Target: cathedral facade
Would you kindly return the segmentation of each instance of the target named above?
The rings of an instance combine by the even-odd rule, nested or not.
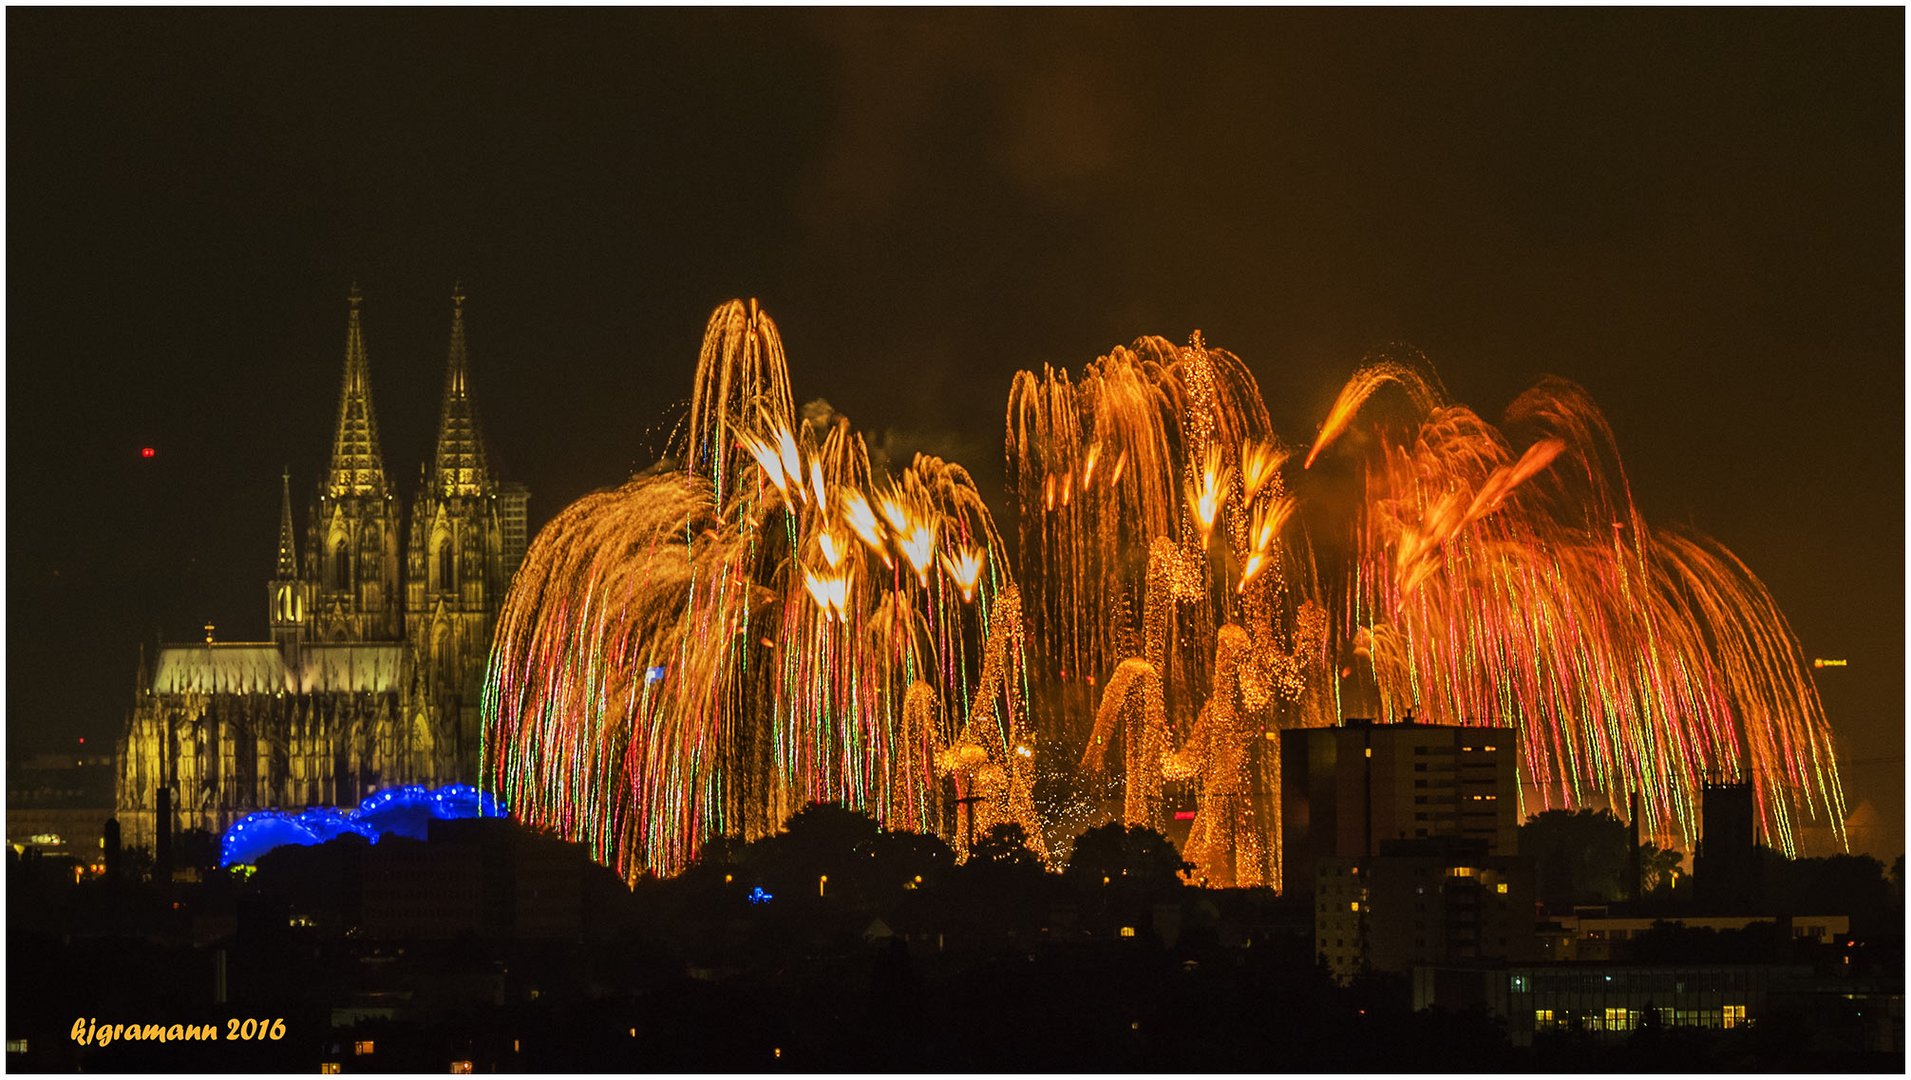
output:
[[[170,788],[173,832],[202,828],[218,835],[243,815],[259,809],[354,805],[371,792],[398,784],[476,782],[480,747],[480,695],[492,633],[506,588],[525,552],[528,491],[495,475],[471,394],[461,295],[454,295],[449,349],[435,451],[407,515],[382,459],[357,289],[351,295],[340,400],[329,469],[315,488],[302,538],[294,523],[291,477],[283,475],[275,566],[266,585],[270,641],[218,642],[210,625],[204,642],[163,644],[141,671],[136,701],[118,745],[116,811],[126,845],[152,846],[161,789]]]

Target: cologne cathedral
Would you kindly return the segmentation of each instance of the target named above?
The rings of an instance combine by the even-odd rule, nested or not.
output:
[[[171,805],[172,832],[203,828],[217,836],[239,818],[258,809],[354,805],[374,791],[400,784],[470,782],[477,778],[480,732],[479,697],[498,606],[526,548],[526,488],[499,480],[489,457],[470,388],[461,295],[454,295],[449,350],[434,458],[424,471],[407,520],[381,453],[357,288],[352,289],[339,408],[329,467],[309,504],[302,541],[294,523],[291,476],[283,476],[276,559],[266,557],[269,642],[218,642],[210,625],[203,642],[162,645],[141,672],[136,702],[118,747],[117,815],[127,845],[152,846],[162,797]]]

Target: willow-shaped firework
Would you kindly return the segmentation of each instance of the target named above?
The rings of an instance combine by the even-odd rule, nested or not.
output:
[[[1698,793],[1707,779],[1738,779],[1753,785],[1763,843],[1794,854],[1800,820],[1820,821],[1842,845],[1844,801],[1829,728],[1801,648],[1765,586],[1735,555],[1709,537],[1649,527],[1635,505],[1610,427],[1583,389],[1550,377],[1513,402],[1504,421],[1525,448],[1463,406],[1450,404],[1419,362],[1386,361],[1365,368],[1343,390],[1309,459],[1321,453],[1378,390],[1397,385],[1405,408],[1381,415],[1361,456],[1364,490],[1343,617],[1380,714],[1451,723],[1495,722],[1520,728],[1524,811],[1597,802],[1621,808],[1639,791],[1642,833],[1688,849],[1698,833]]]
[[[1114,742],[1123,744],[1123,820],[1159,828],[1165,824],[1164,783],[1190,781],[1200,792],[1188,854],[1201,878],[1217,884],[1276,882],[1279,874],[1279,745],[1267,736],[1281,727],[1328,723],[1323,611],[1311,601],[1312,566],[1304,541],[1286,535],[1295,504],[1281,473],[1290,451],[1273,438],[1253,381],[1237,357],[1206,345],[1197,333],[1183,349],[1152,338],[1098,360],[1076,387],[1054,372],[1016,377],[1009,410],[1010,469],[1022,495],[1021,539],[1026,581],[1041,591],[1043,638],[1033,651],[1089,687],[1104,686],[1090,730],[1055,733],[1084,747],[1080,768],[1099,773]],[[1133,625],[1121,618],[1132,607],[1111,602],[1138,589],[1143,602]],[[1111,456],[1114,470],[1096,471]]]
[[[958,466],[921,455],[893,480],[874,477],[863,441],[840,416],[795,420],[783,351],[773,322],[752,303],[730,302],[714,312],[705,336],[688,419],[669,461],[565,508],[534,540],[506,598],[490,662],[485,695],[488,776],[517,818],[588,844],[596,857],[627,875],[681,870],[711,835],[762,836],[810,801],[833,801],[868,810],[889,826],[938,831],[951,822],[946,795],[972,795],[974,768],[947,793],[935,762],[964,733],[986,732],[983,764],[1010,771],[1016,749],[1028,751],[1019,616],[1000,537],[969,475]],[[1010,803],[993,811],[1040,836],[1036,821]]]
[[[1519,728],[1523,811],[1555,805],[1623,805],[1641,791],[1642,832],[1687,848],[1697,835],[1697,792],[1708,778],[1743,778],[1754,784],[1764,842],[1791,853],[1801,820],[1823,822],[1841,840],[1844,803],[1828,726],[1797,641],[1762,583],[1730,552],[1705,536],[1649,529],[1634,504],[1609,427],[1582,390],[1561,380],[1544,380],[1508,408],[1505,434],[1449,398],[1418,354],[1373,359],[1349,379],[1305,458],[1290,457],[1269,430],[1258,388],[1238,359],[1195,338],[1181,350],[1153,337],[1096,360],[1076,383],[1053,369],[1016,376],[1008,407],[1008,469],[1020,502],[1021,559],[1039,684],[1066,702],[1105,685],[1098,708],[1062,710],[1094,718],[1086,731],[1064,724],[1057,734],[1083,748],[1082,767],[1099,769],[1115,741],[1123,743],[1124,817],[1132,823],[1160,822],[1163,783],[1182,778],[1235,802],[1251,791],[1261,831],[1279,833],[1278,728],[1325,724],[1347,715]],[[1286,479],[1358,428],[1355,492],[1316,476],[1309,499],[1356,506],[1350,544],[1320,542],[1301,521],[1319,517],[1288,494]],[[1247,631],[1244,671],[1273,670],[1284,648],[1286,691],[1245,721],[1222,698],[1242,696],[1221,640],[1230,625]],[[1261,729],[1269,738],[1241,761],[1198,724],[1203,704],[1231,730]],[[1333,665],[1292,662],[1313,602],[1334,613],[1320,632]]]

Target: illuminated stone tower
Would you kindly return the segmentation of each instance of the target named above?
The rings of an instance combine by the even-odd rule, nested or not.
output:
[[[398,640],[402,630],[399,554],[399,504],[384,471],[371,392],[368,361],[360,320],[360,295],[355,285],[351,293],[346,354],[337,425],[329,474],[321,484],[308,527],[305,577],[313,586],[309,607],[311,638],[317,641]]]
[[[306,582],[300,579],[291,506],[290,474],[288,469],[282,473],[281,517],[278,538],[275,574],[268,584],[270,636],[279,646],[289,664],[296,664],[306,637],[306,610],[309,590]]]
[[[506,586],[523,552],[507,542],[512,532],[523,532],[524,499],[502,491],[492,467],[471,389],[461,290],[454,290],[449,347],[435,453],[412,510],[407,558],[406,633],[419,692],[413,697],[432,701],[439,716],[458,720],[450,735],[457,760],[475,765],[478,744],[479,696],[492,633]]]
[[[503,592],[525,551],[527,491],[520,485],[500,482],[488,455],[470,390],[461,296],[456,296],[436,449],[413,508],[401,567],[399,502],[383,468],[356,288],[352,290],[344,373],[330,465],[312,502],[303,549],[296,542],[289,473],[283,475],[276,557],[267,584],[269,641],[220,641],[208,626],[205,640],[163,644],[143,675],[118,751],[117,814],[127,846],[150,847],[157,836],[160,792],[166,788],[174,833],[197,828],[219,834],[250,811],[271,807],[348,806],[395,784],[473,782],[479,773],[479,689]]]

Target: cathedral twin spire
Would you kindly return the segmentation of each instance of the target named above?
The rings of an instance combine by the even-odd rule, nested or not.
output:
[[[349,295],[350,309],[345,363],[337,428],[326,493],[332,497],[380,497],[388,493],[371,396],[368,359],[364,343],[359,310],[362,297],[355,283]]]
[[[344,372],[330,469],[324,491],[329,497],[384,497],[389,492],[372,401],[368,359],[360,317],[361,294],[355,284],[349,296],[350,308]],[[478,495],[489,488],[488,462],[475,408],[468,391],[468,361],[462,313],[463,290],[454,289],[451,339],[431,489],[441,495]],[[281,562],[287,545],[281,543]]]
[[[444,394],[431,485],[434,492],[441,496],[478,496],[489,490],[488,462],[475,407],[468,390],[468,364],[462,310],[464,296],[461,288],[454,288],[454,308]]]

